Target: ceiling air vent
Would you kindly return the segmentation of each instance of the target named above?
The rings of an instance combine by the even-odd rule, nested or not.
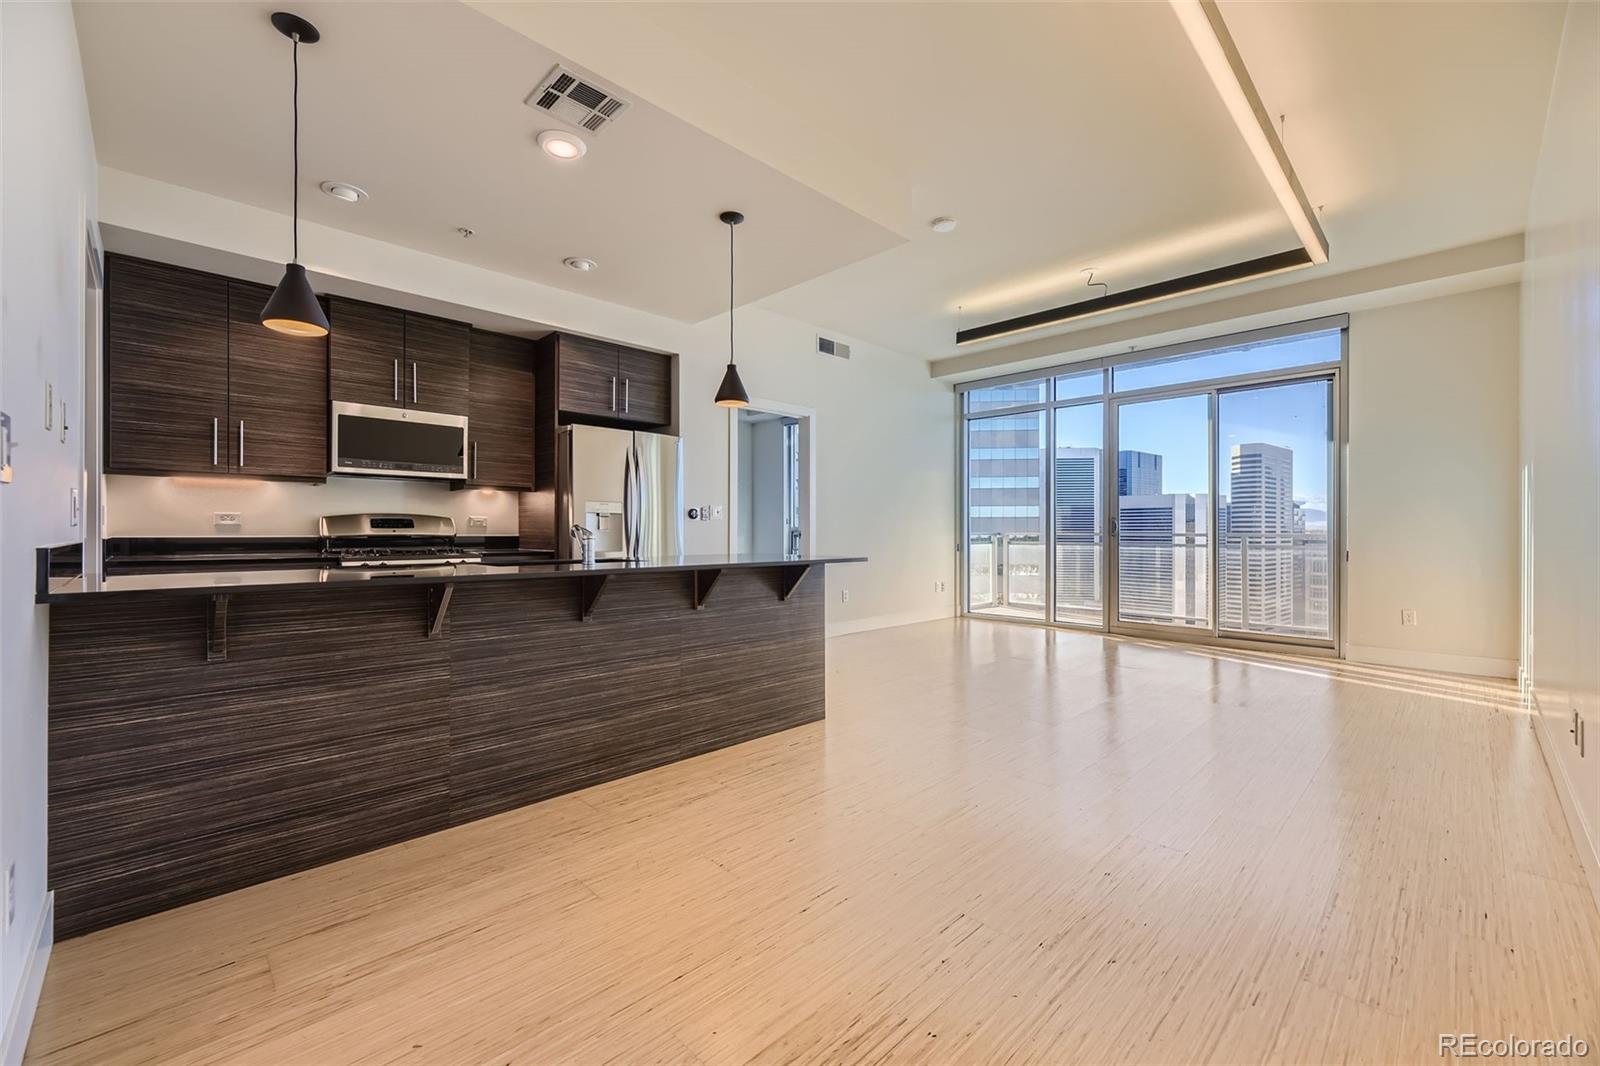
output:
[[[557,64],[525,101],[528,106],[545,111],[575,127],[597,133],[615,121],[630,104]]]
[[[843,359],[849,359],[851,350],[849,344],[818,335],[817,340],[817,353]]]

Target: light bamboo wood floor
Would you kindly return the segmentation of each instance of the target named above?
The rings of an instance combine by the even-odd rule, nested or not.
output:
[[[1436,1062],[1438,1032],[1600,1038],[1600,922],[1533,735],[1510,686],[1374,668],[1125,641],[988,622],[951,621],[850,636],[829,644],[829,720],[58,945],[28,1052],[35,1063],[719,1063],[745,1061],[1084,1062]]]

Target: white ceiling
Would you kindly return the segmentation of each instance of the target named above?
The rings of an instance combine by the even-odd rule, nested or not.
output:
[[[1294,246],[1294,236],[1166,4],[1157,3],[664,3],[318,5],[296,8],[323,28],[324,42],[302,51],[303,188],[330,177],[366,186],[374,199],[355,208],[303,191],[302,210],[317,221],[690,321],[716,313],[725,301],[726,235],[713,216],[727,205],[750,213],[740,232],[740,297],[836,331],[933,359],[954,352],[954,329],[1086,296],[1083,267],[1117,290]],[[1315,272],[1339,272],[1521,230],[1564,11],[1562,4],[1225,3],[1223,12],[1269,111],[1286,114],[1285,145],[1329,235],[1333,261]],[[258,205],[287,208],[287,46],[253,4],[77,4],[98,151],[104,164]],[[554,165],[530,141],[545,123],[521,102],[559,55],[622,92],[635,106],[575,167]],[[579,276],[559,265],[563,255],[591,255],[603,269]],[[941,213],[961,219],[954,234],[933,235],[925,223]],[[453,235],[458,224],[478,230],[469,243]]]
[[[1294,246],[1294,237],[1166,3],[944,4],[668,3],[479,5],[482,10],[624,80],[690,121],[905,233],[910,242],[762,301],[776,310],[932,359],[953,352],[955,328],[1057,305],[1085,294],[1083,267],[1118,290]],[[1252,286],[1283,284],[1521,231],[1566,5],[1550,3],[1227,2],[1223,13],[1269,112],[1285,115],[1286,148],[1330,238],[1332,262]],[[960,229],[940,238],[924,227],[938,213],[960,217]]]
[[[613,128],[588,136],[589,154],[567,165],[548,158],[534,143],[537,132],[560,124],[522,103],[559,59],[550,50],[458,3],[377,4],[316,2],[293,6],[321,29],[322,41],[301,48],[301,212],[313,221],[686,321],[699,321],[727,308],[727,229],[716,217],[725,207],[746,211],[750,220],[738,230],[740,301],[764,296],[901,242],[896,234],[637,97]],[[101,164],[286,213],[290,197],[290,45],[267,21],[272,6],[250,3],[79,3],[75,7],[98,157]],[[367,189],[371,199],[351,206],[323,195],[316,186],[332,178]],[[601,268],[585,275],[561,265],[568,255],[593,258]],[[316,248],[304,247],[301,257],[315,269]],[[456,234],[461,225],[476,231],[469,241]]]

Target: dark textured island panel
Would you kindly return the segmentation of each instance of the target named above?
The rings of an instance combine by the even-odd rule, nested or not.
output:
[[[364,585],[340,591],[261,591],[231,598],[227,660],[205,661],[206,601],[193,598],[90,600],[52,607],[49,794],[50,882],[56,893],[57,936],[67,937],[233,890],[525,804],[809,722],[824,717],[824,567],[817,566],[785,601],[781,569],[726,570],[694,611],[691,572],[640,574],[608,584],[589,621],[576,620],[573,582],[464,583],[456,587],[441,635],[426,637],[426,587]]]

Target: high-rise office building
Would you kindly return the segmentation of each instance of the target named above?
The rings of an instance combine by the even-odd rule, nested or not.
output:
[[[1257,442],[1234,445],[1231,450],[1227,531],[1222,562],[1222,625],[1247,630],[1287,631],[1295,626],[1295,534],[1299,509],[1293,498],[1293,451],[1277,445]]]
[[[1102,449],[1058,447],[1055,454],[1053,492],[1055,509],[1056,601],[1058,612],[1069,619],[1074,612],[1082,613],[1084,621],[1097,622],[1103,600],[1103,546],[1096,541],[1102,530],[1101,511]]]
[[[1160,495],[1163,491],[1162,456],[1158,454],[1129,450],[1118,451],[1117,467],[1118,485],[1118,495],[1123,497]]]
[[[1208,626],[1211,622],[1210,595],[1209,496],[1203,494],[1156,494],[1118,498],[1119,538],[1118,613],[1122,620]]]

